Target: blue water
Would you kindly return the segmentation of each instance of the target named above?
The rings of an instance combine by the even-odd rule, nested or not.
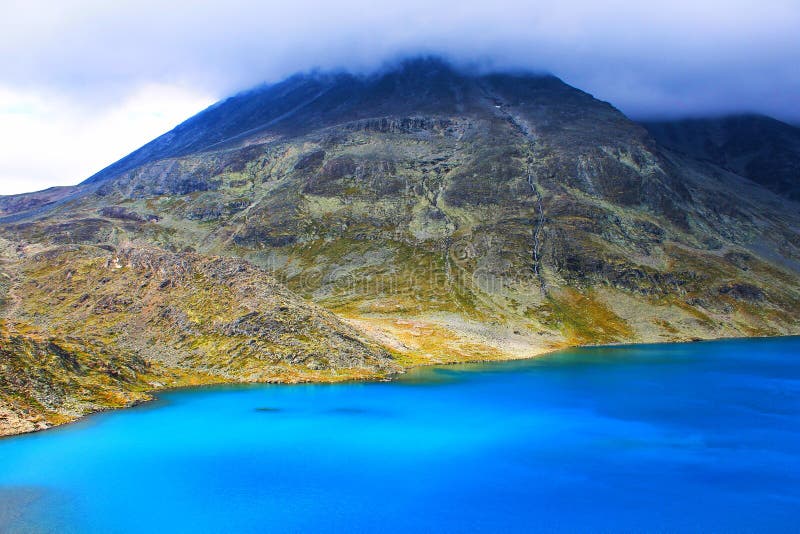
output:
[[[800,338],[581,349],[520,362],[422,369],[395,382],[325,385],[217,387],[164,393],[158,401],[141,407],[102,414],[50,431],[0,441],[0,526],[0,531],[106,532],[357,531],[679,531],[797,531],[800,519]]]

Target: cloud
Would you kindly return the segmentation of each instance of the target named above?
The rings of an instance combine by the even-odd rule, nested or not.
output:
[[[423,53],[440,54],[458,63],[479,64],[496,68],[547,70],[638,118],[753,111],[800,123],[800,4],[795,0],[651,0],[647,2],[628,0],[459,1],[413,0],[266,1],[148,0],[61,0],[0,0],[3,16],[0,29],[0,85],[17,94],[57,95],[55,102],[72,108],[90,124],[121,109],[145,87],[162,87],[191,99],[218,98],[259,83],[276,81],[295,72],[316,67],[365,71],[402,56]]]
[[[192,115],[213,103],[214,97],[165,86],[152,84],[142,86],[115,104],[90,113],[79,107],[75,108],[71,100],[57,94],[22,92],[0,86],[0,164],[0,194],[14,194],[43,189],[51,186],[76,184]]]

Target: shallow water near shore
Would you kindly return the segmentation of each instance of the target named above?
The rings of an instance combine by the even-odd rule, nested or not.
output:
[[[393,383],[229,386],[167,392],[152,404],[101,414],[51,431],[0,440],[0,531],[43,532],[406,531],[720,531],[733,532],[794,531],[800,519],[800,337],[578,349],[523,361],[416,369]]]

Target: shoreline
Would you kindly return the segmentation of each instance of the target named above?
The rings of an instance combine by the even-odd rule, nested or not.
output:
[[[321,380],[317,379],[276,381],[248,381],[222,380],[203,383],[166,386],[143,391],[152,398],[137,400],[126,406],[102,408],[85,413],[72,419],[45,427],[19,432],[0,435],[0,441],[36,434],[64,427],[84,420],[88,417],[119,410],[124,410],[154,403],[159,400],[158,394],[178,391],[210,388],[226,386],[248,386],[269,385],[284,386],[316,384],[321,385],[330,385],[365,382],[377,383],[384,382],[392,382],[412,370],[433,367],[447,367],[459,365],[497,363],[530,360],[568,350],[592,348],[621,348],[626,347],[709,343],[742,340],[773,340],[800,337],[800,333],[775,336],[740,336],[698,339],[670,342],[651,342],[573,345],[552,349],[530,356],[503,358],[482,358],[460,361],[438,362],[418,362],[404,367],[403,371],[382,376],[378,375],[371,377],[344,377],[340,380]]]

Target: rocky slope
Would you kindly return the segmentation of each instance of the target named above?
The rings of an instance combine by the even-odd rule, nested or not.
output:
[[[694,119],[643,123],[645,127],[662,146],[684,153],[694,158],[711,162],[760,184],[772,191],[796,201],[800,201],[800,128],[764,116],[752,115],[737,115],[711,119]]]
[[[258,268],[240,260],[171,253],[143,246],[118,250],[88,246],[21,247],[6,255],[2,267],[4,312],[8,319],[0,323],[0,435],[44,428],[97,410],[125,406],[149,398],[148,391],[179,385],[239,381],[328,381],[381,376],[400,370],[385,351],[333,315],[291,294]]]
[[[401,365],[528,356],[568,345],[800,333],[800,205],[729,168],[664,147],[613,107],[548,76],[463,73],[437,60],[415,60],[374,75],[305,74],[222,101],[103,171],[58,200],[7,215],[0,231],[13,245],[42,252],[46,261],[22,261],[14,288],[27,301],[16,305],[25,321],[57,332],[69,328],[85,336],[96,336],[155,365],[227,379],[286,379],[301,371],[303,378],[317,378],[345,368],[357,376],[382,375]],[[265,305],[275,294],[310,314],[284,322],[280,305]],[[267,276],[268,271],[295,293],[328,309],[347,323],[293,296]],[[262,290],[261,301],[240,306]],[[189,276],[176,266],[191,265]]]
[[[136,355],[105,344],[94,338],[82,338],[70,336],[64,338],[45,335],[27,325],[2,323],[0,325],[0,436],[37,430],[70,421],[82,415],[104,409],[128,406],[150,398],[146,391],[153,388],[153,367]]]
[[[16,195],[0,196],[0,218],[7,217],[20,213],[30,214],[34,210],[52,205],[70,195],[75,189],[71,187],[54,187],[42,191]]]

